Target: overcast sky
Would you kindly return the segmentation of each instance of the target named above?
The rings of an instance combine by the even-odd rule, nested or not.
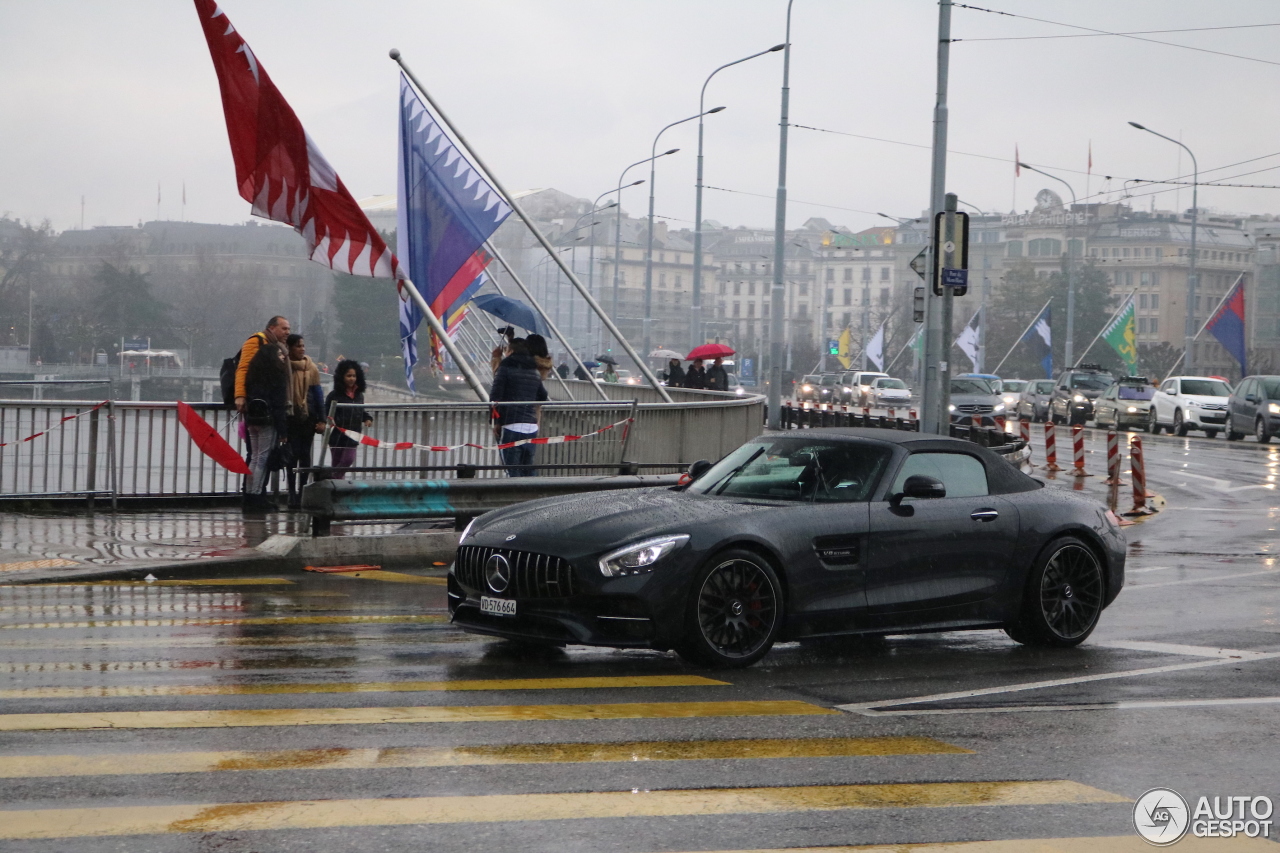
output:
[[[221,5],[355,196],[394,192],[397,72],[386,51],[395,46],[509,188],[552,187],[591,199],[615,185],[623,167],[648,155],[654,134],[665,124],[697,113],[699,87],[713,68],[783,41],[786,0],[225,0]],[[1131,119],[1182,140],[1198,155],[1203,178],[1241,182],[1280,185],[1280,26],[1143,36],[1268,61],[1258,62],[1116,37],[977,41],[995,38],[1080,34],[1082,30],[959,8],[953,18],[948,189],[980,208],[1004,212],[1030,208],[1037,190],[1055,183],[1026,173],[1015,183],[1011,161],[1016,144],[1024,161],[1061,172],[1080,196],[1101,191],[1107,174],[1117,195],[1125,177],[1168,178],[1191,170],[1177,146],[1128,127]],[[184,0],[0,0],[0,214],[78,228],[83,195],[87,227],[156,219],[157,183],[161,188],[160,219],[178,219],[184,182],[187,220],[231,223],[248,219],[248,205],[237,196],[217,82],[193,4]],[[915,217],[927,204],[938,7],[928,0],[796,0],[792,17],[791,122],[890,142],[792,128],[790,137],[788,226],[818,215],[856,229],[887,224],[875,211]],[[706,191],[703,215],[726,224],[772,227],[776,183],[782,54],[777,52],[721,72],[708,89],[708,105],[729,108],[707,119],[706,184],[738,192]],[[1266,0],[988,0],[988,8],[1109,31],[1124,32],[1280,23],[1280,2]],[[696,123],[667,130],[660,146],[683,149],[658,166],[656,210],[680,228],[693,220]],[[1280,192],[1274,189],[1203,188],[1201,206],[1242,213],[1280,212]],[[625,191],[624,208],[639,214],[646,205],[644,186]],[[1171,191],[1156,198],[1159,208],[1178,202]],[[1274,156],[1234,168],[1209,170],[1266,155]],[[1093,178],[1083,174],[1092,141]]]

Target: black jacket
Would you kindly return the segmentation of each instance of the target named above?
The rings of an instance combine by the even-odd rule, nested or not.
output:
[[[722,366],[714,365],[706,371],[705,387],[709,390],[724,391],[728,391],[728,375],[726,369]]]
[[[495,422],[499,427],[515,423],[537,423],[537,407],[532,403],[548,400],[548,395],[538,372],[534,358],[528,355],[515,354],[502,359],[496,372],[490,394],[493,405]]]
[[[691,366],[686,374],[685,383],[685,387],[691,389],[706,389],[706,370],[700,366]]]
[[[332,390],[327,396],[324,403],[324,410],[327,415],[333,402],[348,404],[334,407],[334,425],[346,429],[362,433],[365,420],[372,420],[363,408],[364,396],[362,392],[357,392],[353,400],[343,391]],[[357,442],[336,430],[331,430],[328,444],[332,447],[356,447]]]
[[[289,394],[289,362],[284,350],[275,344],[261,346],[250,362],[245,380],[246,402],[245,417],[247,423],[257,426],[275,426],[278,436],[286,435]]]
[[[669,368],[667,372],[667,384],[672,387],[682,387],[685,383],[685,372],[679,364]]]

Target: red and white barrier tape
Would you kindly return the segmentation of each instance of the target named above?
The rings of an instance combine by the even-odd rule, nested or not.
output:
[[[4,443],[0,443],[0,448],[14,446],[31,441],[63,427],[68,422],[82,417],[95,411],[103,406],[107,405],[108,401],[103,401],[82,412],[76,414],[63,417],[55,424],[24,438]]]
[[[411,442],[392,442],[373,438],[359,432],[345,429],[335,425],[333,429],[356,441],[360,445],[389,450],[409,450],[413,449],[436,452],[445,452],[468,448],[483,450],[501,450],[529,444],[536,445],[556,444],[570,442],[592,437],[618,428],[628,426],[633,422],[633,418],[628,418],[605,426],[593,432],[580,435],[567,435],[548,437],[538,437],[493,445],[483,445],[472,443],[466,443],[450,446],[431,446],[418,444]]]

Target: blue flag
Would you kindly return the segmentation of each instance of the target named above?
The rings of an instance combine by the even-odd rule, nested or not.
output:
[[[1241,365],[1241,376],[1247,376],[1247,345],[1246,338],[1244,277],[1242,273],[1213,316],[1205,326],[1217,339],[1221,344]]]
[[[1020,340],[1028,344],[1034,354],[1040,361],[1047,378],[1053,379],[1053,362],[1051,332],[1051,306],[1046,306],[1039,316],[1031,325]]]
[[[397,253],[409,277],[438,318],[447,319],[452,304],[444,304],[447,286],[510,214],[512,209],[452,142],[402,74],[399,127]],[[401,290],[400,329],[407,381],[413,389],[412,369],[417,360],[416,330],[423,317],[419,307],[405,298]]]

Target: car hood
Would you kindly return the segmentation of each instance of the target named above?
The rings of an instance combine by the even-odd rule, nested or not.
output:
[[[992,395],[974,394],[951,394],[950,399],[951,403],[955,405],[988,405],[993,407],[999,405],[1004,405],[1000,397]]]
[[[1223,396],[1184,396],[1184,400],[1188,405],[1226,404],[1230,398]]]
[[[710,497],[662,488],[597,492],[534,500],[491,512],[479,518],[465,543],[552,553],[569,558],[601,551],[647,537],[667,533],[692,533],[697,526],[777,509],[775,505]]]

